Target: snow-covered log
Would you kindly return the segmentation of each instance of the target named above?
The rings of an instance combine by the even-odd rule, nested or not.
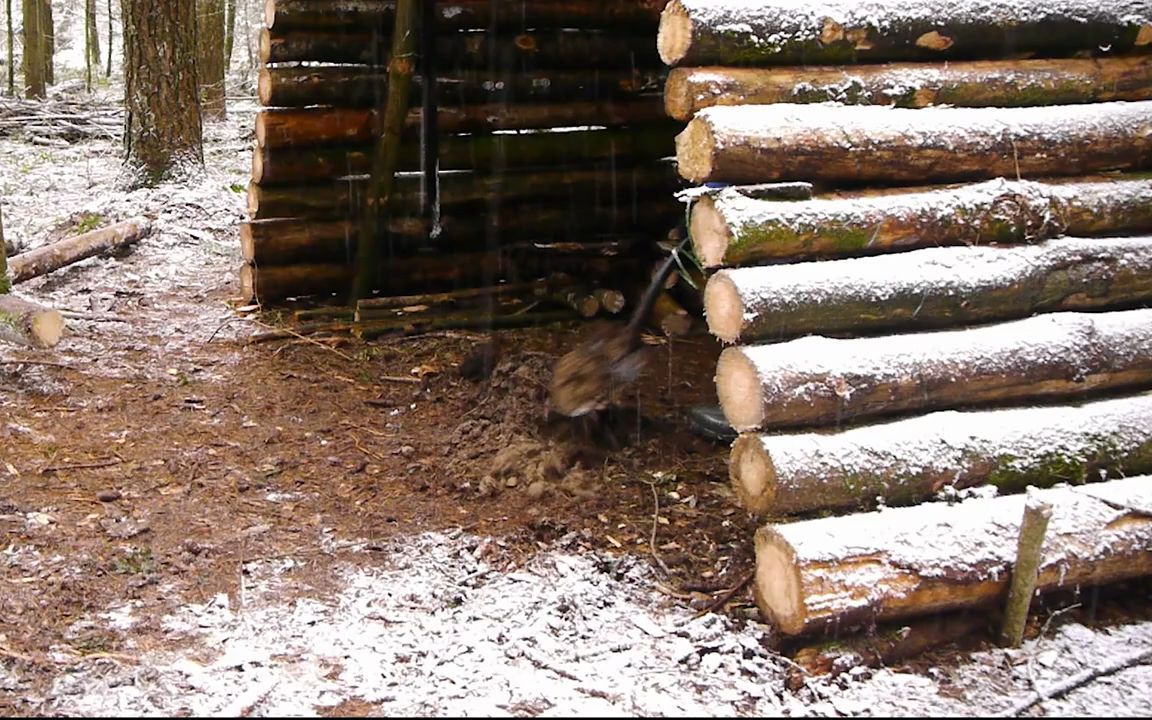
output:
[[[844,64],[890,60],[936,60],[1007,56],[1012,54],[1068,56],[1077,50],[1123,52],[1152,43],[1152,7],[1141,0],[986,0],[979,1],[923,0],[914,3],[903,0],[823,0],[817,3],[798,3],[793,0],[670,0],[662,11],[656,44],[662,59],[667,65],[795,65]]]
[[[724,269],[714,272],[705,287],[704,300],[709,331],[724,342],[756,342],[815,333],[826,335],[937,328],[1023,317],[1043,311],[1100,309],[1152,300],[1152,236],[1121,238],[1057,238],[1033,245],[998,247],[958,247],[930,248],[866,257]]]
[[[761,527],[755,534],[756,568],[753,589],[759,609],[786,635],[797,635],[829,627],[845,630],[853,626],[949,610],[991,605],[1003,600],[1012,570],[1025,500],[1024,494],[987,499],[972,499],[955,505],[939,503]],[[1152,475],[1037,491],[1038,498],[1053,508],[1036,585],[1039,593],[1081,585],[1098,585],[1152,575]]]
[[[1052,175],[1083,175],[1098,171],[1146,167],[1152,163],[1152,100],[1015,108],[967,108],[933,107],[921,109],[833,104],[779,104],[714,107],[699,111],[675,140],[680,175],[694,183],[719,181],[736,184],[797,180],[831,183],[866,183],[923,184],[1004,177],[1032,177]]]
[[[1100,313],[1053,313],[976,328],[839,340],[814,335],[779,344],[727,347],[719,356],[715,375],[717,394],[726,419],[738,432],[807,426],[829,426],[904,413],[1086,396],[1095,390],[1152,389],[1152,308]]]
[[[0,341],[22,346],[38,348],[50,348],[56,345],[61,338],[65,327],[65,322],[60,312],[10,294],[0,294]]]
[[[749,265],[784,259],[861,255],[931,246],[1006,244],[1032,242],[1061,235],[1088,236],[1152,231],[1152,178],[1081,178],[1071,182],[1040,182],[999,178],[979,183],[945,188],[902,191],[869,191],[826,196],[798,202],[778,202],[748,198],[734,187],[701,197],[692,206],[690,224],[695,253],[706,267]]]
[[[834,102],[919,108],[937,104],[964,107],[1012,107],[1152,99],[1152,63],[1147,56],[1121,57],[1003,60],[938,63],[890,63],[828,67],[813,66],[749,68],[727,67],[679,67],[670,71],[664,86],[665,110],[672,117],[685,122],[702,108],[725,105]]]
[[[99,229],[62,239],[16,255],[8,259],[12,282],[17,283],[46,274],[65,266],[104,253],[127,247],[148,236],[152,229],[151,221],[147,217],[139,216]]]
[[[886,423],[863,426],[839,432],[815,432],[800,434],[741,434],[733,444],[729,464],[731,482],[739,503],[753,514],[779,516],[818,510],[842,510],[886,504],[905,505],[929,499],[946,488],[962,489],[983,484],[995,485],[1002,493],[1021,492],[1029,485],[1041,487],[1152,473],[1152,393],[1097,401],[1075,406],[1052,406],[970,411],[942,411]]]

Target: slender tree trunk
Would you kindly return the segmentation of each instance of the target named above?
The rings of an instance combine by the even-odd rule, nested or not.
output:
[[[23,0],[23,58],[25,98],[45,98],[48,79],[44,58],[47,52],[47,37],[45,31],[47,19],[43,11],[46,0]]]
[[[0,294],[4,294],[10,292],[11,283],[7,274],[7,249],[3,229],[2,211],[0,211]]]
[[[6,0],[7,46],[8,44],[7,53],[7,92],[9,96],[15,96],[14,74],[15,62],[14,42],[15,38],[14,34],[12,14],[12,0]]]
[[[98,68],[100,59],[99,36],[97,25],[96,0],[85,0],[85,60],[87,89],[91,93],[94,70]]]
[[[196,55],[196,0],[173,0],[163,3],[155,3],[148,0],[125,0],[122,6],[123,24],[126,122],[125,143],[125,184],[129,187],[150,186],[203,166],[202,130]]]
[[[45,37],[44,62],[46,83],[49,85],[55,84],[54,71],[55,37],[54,22],[52,6],[51,0],[41,0],[42,4],[42,10],[44,21],[43,30]]]
[[[197,0],[198,10],[199,31],[197,37],[201,103],[205,118],[220,119],[226,115],[225,86],[225,28],[224,21],[225,13],[224,0]]]
[[[230,67],[234,47],[237,6],[237,0],[226,0],[224,26],[224,65],[226,74]]]
[[[106,78],[111,76],[112,70],[113,38],[113,13],[112,0],[107,0],[107,27],[108,31],[107,40],[107,61],[105,73]]]

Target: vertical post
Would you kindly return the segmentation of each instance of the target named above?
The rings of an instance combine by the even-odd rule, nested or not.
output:
[[[423,0],[420,44],[422,92],[421,133],[421,169],[422,173],[421,194],[423,204],[422,213],[429,222],[429,235],[433,240],[440,235],[440,210],[438,173],[439,169],[438,130],[438,101],[437,92],[438,65],[436,61],[437,27],[436,0]]]
[[[1019,534],[1016,563],[1012,571],[1007,601],[1000,636],[1001,645],[1014,648],[1021,644],[1031,601],[1035,588],[1043,543],[1053,506],[1037,498],[1034,488],[1029,487],[1025,501],[1025,507]]]

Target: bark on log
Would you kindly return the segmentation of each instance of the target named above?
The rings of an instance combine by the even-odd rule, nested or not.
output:
[[[818,511],[838,511],[887,505],[908,505],[979,485],[993,485],[1003,494],[1021,492],[1029,486],[1047,487],[1064,482],[1078,484],[1102,479],[1152,473],[1152,394],[1088,402],[1081,405],[939,412],[836,432],[811,432],[800,434],[741,434],[732,445],[729,467],[731,483],[739,504],[755,516],[783,516]],[[960,385],[969,378],[964,368],[955,368]],[[1116,347],[1106,351],[1124,353],[1128,349]]]
[[[136,217],[107,227],[67,238],[14,256],[7,260],[12,282],[17,283],[46,274],[65,266],[103,253],[132,245],[151,233],[151,222],[145,217]]]
[[[486,32],[446,33],[437,36],[435,51],[436,62],[441,67],[457,69],[488,69],[510,72],[578,67],[621,68],[635,67],[659,73],[663,67],[649,34],[631,34],[590,30],[533,29],[519,34],[496,35]],[[311,62],[349,65],[384,65],[389,52],[387,43],[374,42],[374,34],[361,28],[315,32],[306,30],[284,32],[263,30],[259,41],[261,65]]]
[[[666,120],[660,95],[654,94],[629,99],[556,103],[505,105],[498,104],[439,108],[437,120],[441,133],[488,132],[496,130],[525,130],[585,126],[654,125]],[[324,144],[364,144],[371,140],[377,112],[367,109],[307,108],[262,111],[256,115],[255,130],[258,147],[301,147]],[[406,120],[406,128],[413,129],[420,125],[420,110],[413,107]]]
[[[594,70],[572,71],[494,72],[490,71],[458,72],[438,78],[436,90],[442,105],[507,104],[534,102],[559,102],[633,96],[643,92],[659,91],[663,83],[659,74],[632,68],[615,69],[598,67]],[[291,67],[264,67],[259,70],[257,85],[259,100],[264,107],[300,107],[316,105],[330,105],[342,107],[375,107],[386,94],[388,76],[382,69],[344,66],[326,67]],[[422,77],[416,77],[413,82],[422,87]]]
[[[755,265],[777,260],[841,257],[936,246],[1026,243],[1064,235],[1084,236],[1128,234],[1152,231],[1152,178],[1096,177],[1054,182],[1014,181],[999,178],[981,183],[944,188],[838,194],[792,203],[750,199],[738,192],[739,185],[699,198],[691,208],[690,225],[695,254],[706,267]]]
[[[953,505],[941,503],[762,527],[755,533],[756,569],[753,590],[759,609],[781,632],[793,636],[833,627],[842,632],[854,626],[951,610],[986,606],[1001,600],[1007,587],[1025,500],[1023,494],[989,499],[976,499]],[[1152,514],[1131,508],[1152,508],[1152,476],[1139,476],[1079,487],[1042,490],[1037,494],[1054,508],[1037,583],[1040,593],[1078,585],[1100,585],[1152,574]]]
[[[436,26],[442,30],[491,29],[517,30],[537,27],[632,28],[654,31],[658,27],[663,0],[554,0],[527,3],[508,0],[455,0],[438,4],[436,10]],[[277,30],[340,29],[374,27],[384,29],[394,14],[395,0],[264,0],[265,26]]]
[[[973,4],[939,1],[908,3],[897,0],[879,0],[865,4],[850,0],[831,0],[812,7],[802,7],[789,0],[764,0],[753,4],[745,0],[670,0],[662,11],[657,40],[660,57],[669,65],[837,65],[894,60],[947,60],[1001,57],[1012,54],[1051,56],[1071,55],[1079,51],[1120,53],[1152,43],[1152,10],[1144,3],[1101,4],[1092,0],[998,0]]]
[[[726,348],[719,356],[716,372],[716,391],[726,418],[737,431],[805,426],[830,426],[903,413],[975,406],[1088,397],[1094,391],[1152,387],[1152,308],[1100,313],[1052,313],[1015,321],[968,329],[842,340],[811,336],[780,344]]]
[[[709,279],[703,294],[709,330],[723,342],[751,342],[794,337],[806,334],[840,335],[928,329],[1024,317],[1041,311],[1100,309],[1142,303],[1152,299],[1152,236],[1120,238],[1058,238],[1032,245],[1001,247],[960,247],[930,248],[867,257],[717,270]]]
[[[737,184],[793,180],[843,184],[884,183],[911,185],[1004,177],[1083,175],[1101,171],[1152,166],[1152,101],[1098,103],[1032,108],[933,108],[915,109],[873,106],[778,104],[713,107],[699,111],[675,141],[681,175],[695,184],[717,181]]]
[[[680,128],[670,124],[661,123],[649,126],[593,130],[513,133],[509,134],[447,136],[440,138],[439,166],[442,171],[463,169],[487,173],[534,166],[573,167],[608,161],[618,168],[655,163],[674,154],[674,137]],[[320,145],[309,147],[258,147],[253,150],[252,181],[265,186],[306,183],[368,173],[369,145]],[[419,167],[419,142],[409,142],[402,148],[401,168],[416,171]]]
[[[54,347],[62,337],[65,327],[65,320],[60,312],[10,294],[1,294],[0,299],[0,340],[12,344],[41,349]]]
[[[672,195],[677,185],[674,168],[665,164],[653,164],[630,168],[590,168],[529,170],[492,175],[468,173],[447,173],[439,175],[440,205],[446,214],[454,208],[547,198],[557,202],[566,198],[578,198],[589,210],[597,206],[628,208],[638,196]],[[248,212],[251,219],[265,219],[281,217],[312,218],[341,218],[358,211],[363,203],[362,196],[368,189],[365,179],[359,178],[312,185],[272,186],[248,185]],[[420,208],[420,175],[407,172],[397,178],[389,208],[398,215],[417,215]]]
[[[944,105],[963,107],[1017,107],[1152,99],[1152,62],[1146,57],[1121,57],[976,61],[938,64],[896,63],[839,67],[734,68],[730,67],[674,68],[664,84],[665,109],[670,116],[686,123],[697,111],[714,106],[790,103],[839,102],[854,105],[889,105],[910,108]]]

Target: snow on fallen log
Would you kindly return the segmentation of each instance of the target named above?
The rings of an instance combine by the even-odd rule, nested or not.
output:
[[[55,346],[63,335],[65,324],[62,314],[57,310],[44,307],[36,303],[8,294],[0,294],[0,340],[11,344],[36,348],[50,348]]]
[[[816,432],[800,434],[741,434],[733,444],[729,463],[731,483],[741,506],[756,515],[787,515],[817,510],[842,510],[886,504],[905,505],[927,500],[946,489],[962,489],[988,483],[1003,493],[1022,492],[1028,485],[1043,488],[1062,482],[1081,483],[1115,477],[1152,473],[1152,393],[1069,406],[1032,407],[978,411],[942,411],[887,423],[864,426],[836,433]]]
[[[837,65],[898,59],[935,60],[1004,56],[1014,54],[1070,56],[1077,50],[1123,52],[1152,43],[1152,7],[1140,0],[983,0],[979,1],[925,0],[913,3],[902,0],[826,0],[803,4],[790,0],[670,0],[661,13],[657,42],[660,57],[667,65]]]
[[[934,107],[920,109],[835,104],[778,104],[713,107],[699,111],[676,138],[677,167],[683,178],[695,183],[718,181],[737,184],[799,180],[828,183],[884,183],[913,185],[1004,177],[1083,175],[1099,171],[1138,168],[1152,166],[1152,100],[1015,108],[968,108]]]
[[[726,347],[718,359],[715,377],[717,394],[726,419],[738,431],[833,425],[904,413],[1087,396],[1094,391],[1152,387],[1152,308],[1098,313],[1054,313],[976,328],[849,339],[810,336],[779,344]]]
[[[1063,235],[1085,236],[1152,231],[1152,178],[1098,177],[1052,182],[998,179],[953,187],[900,191],[867,191],[785,202],[749,198],[734,186],[701,197],[691,206],[690,225],[695,254],[706,267],[751,265],[778,260],[859,255],[937,246],[1005,244],[1032,242]]]
[[[973,499],[954,505],[939,503],[761,527],[755,534],[756,568],[753,590],[760,611],[785,634],[797,635],[823,629],[845,630],[852,626],[957,609],[990,605],[1003,601],[1013,566],[1025,500],[1024,494],[987,499]],[[1152,575],[1152,475],[1081,486],[1038,490],[1035,496],[1053,507],[1036,584],[1038,593],[1082,585],[1098,585]]]
[[[866,105],[870,104],[917,108],[940,104],[961,107],[1012,107],[1152,99],[1152,64],[1146,56],[1118,57],[1000,60],[940,63],[891,63],[829,67],[812,66],[748,68],[715,66],[674,68],[669,73],[664,86],[665,109],[668,115],[685,123],[704,107],[753,104],[837,102]]]
[[[1098,309],[1145,302],[1152,298],[1152,236],[1120,238],[1057,238],[1033,245],[1002,247],[958,247],[930,248],[858,258],[724,269],[714,272],[705,286],[704,303],[709,331],[723,342],[752,342],[818,333],[828,335],[937,328],[1023,317],[1045,311]]]
[[[128,246],[137,242],[151,233],[152,225],[148,218],[140,216],[106,227],[63,239],[11,257],[8,262],[13,284],[49,273],[60,268],[100,254]]]

